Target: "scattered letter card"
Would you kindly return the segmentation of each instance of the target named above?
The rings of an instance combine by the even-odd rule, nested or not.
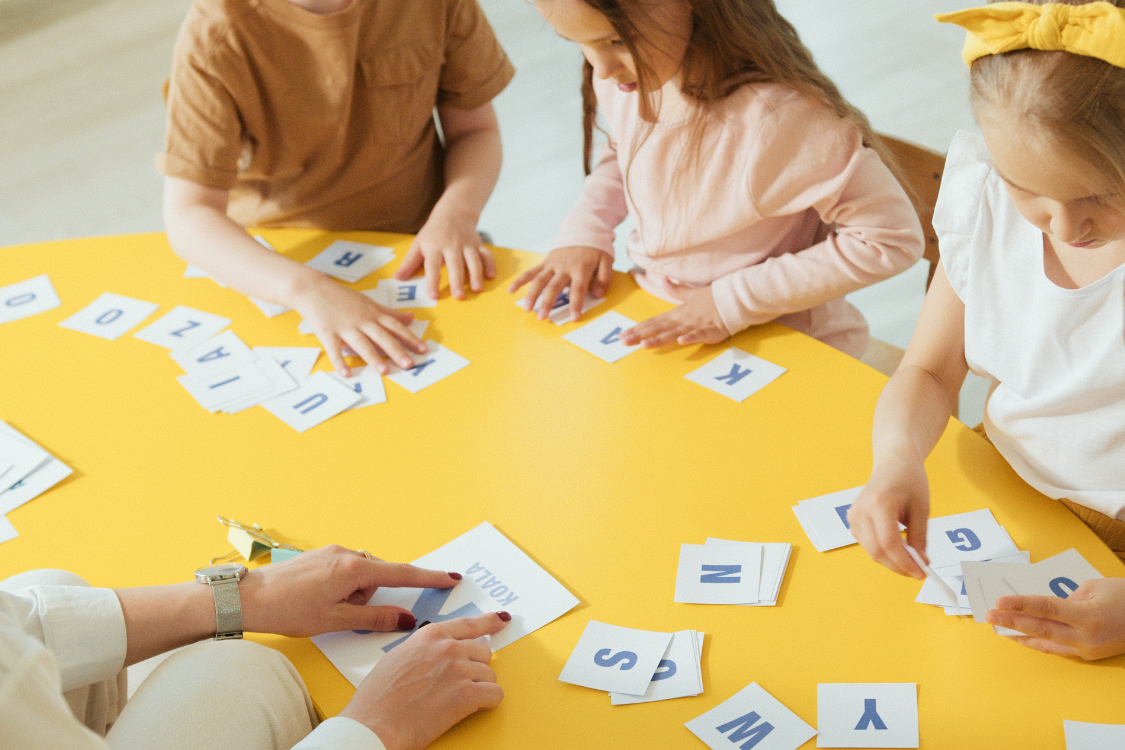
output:
[[[982,561],[1017,554],[1019,550],[1004,529],[997,522],[988,508],[975,511],[928,519],[926,554],[932,567],[940,568],[966,561]]]
[[[770,383],[786,371],[784,368],[739,349],[732,347],[698,369],[687,374],[685,378],[734,400],[740,402]]]
[[[85,308],[59,323],[59,326],[113,341],[133,328],[158,309],[158,304],[135,299],[107,292],[103,294]]]
[[[393,279],[384,279],[379,281],[375,290],[369,290],[364,293],[383,306],[392,309],[406,309],[428,307],[433,307],[437,306],[437,300],[430,297],[423,276],[402,281]]]
[[[822,683],[817,685],[818,720],[817,747],[832,748],[919,748],[919,733],[916,683]]]
[[[595,689],[641,696],[645,694],[660,662],[663,658],[672,639],[672,634],[626,628],[590,620],[559,677],[560,681]]]
[[[648,688],[643,696],[635,696],[614,692],[610,693],[611,705],[624,705],[665,700],[697,695],[703,692],[701,672],[701,649],[703,634],[696,631],[686,630],[674,633],[671,644],[650,680]]]
[[[1063,720],[1066,746],[1066,750],[1105,750],[1109,748],[1125,748],[1125,725],[1102,724]]]
[[[847,512],[864,487],[860,486],[802,501],[794,509],[799,521],[819,553],[856,543],[847,521]]]
[[[355,409],[385,403],[387,399],[382,377],[373,367],[364,366],[352,369],[352,374],[346,378],[335,372],[329,373],[331,377],[348,387],[361,396],[360,400],[348,408]]]
[[[724,604],[738,604],[757,603],[759,599],[759,584],[761,576],[762,546],[757,544],[735,545],[703,545],[681,544],[674,601],[681,603]]]
[[[461,573],[464,579],[451,589],[406,589],[380,588],[367,604],[401,606],[413,612],[418,622],[437,622],[494,611],[508,611],[513,618],[502,630],[490,636],[490,647],[494,652],[549,623],[577,605],[578,601],[570,592],[490,524],[485,522],[436,550],[414,561],[414,566]],[[350,682],[357,687],[383,655],[411,634],[402,632],[361,634],[347,631],[316,636],[312,640]]]
[[[0,323],[11,322],[59,307],[61,303],[54,288],[46,274],[28,280],[0,288]]]
[[[457,372],[470,364],[469,360],[455,353],[432,340],[426,340],[429,351],[425,354],[412,354],[416,366],[408,370],[403,370],[392,363],[388,363],[390,371],[388,379],[412,393],[417,393],[421,390]]]
[[[610,311],[584,326],[564,335],[563,339],[611,364],[615,362],[639,348],[641,346],[627,346],[620,341],[620,333],[636,325],[634,321],[615,311]]]
[[[170,356],[187,372],[194,376],[203,378],[230,371],[248,364],[254,360],[254,355],[248,346],[230,329],[190,347],[171,351]]]
[[[135,338],[173,350],[190,347],[211,337],[226,328],[232,322],[224,317],[182,306],[177,306],[157,320],[134,334]]]
[[[309,376],[321,352],[320,347],[275,347],[257,346],[252,349],[255,354],[269,357],[281,365],[295,382],[300,383]]]
[[[282,395],[261,403],[265,409],[301,433],[321,423],[347,409],[362,398],[359,394],[323,372],[316,372],[301,383],[296,389]]]
[[[392,261],[396,257],[392,248],[348,241],[337,240],[307,263],[307,265],[325,274],[349,283],[355,283],[370,273]]]
[[[700,716],[686,723],[686,727],[713,750],[733,750],[737,748],[753,748],[757,750],[795,750],[818,732],[754,682],[726,701]]]

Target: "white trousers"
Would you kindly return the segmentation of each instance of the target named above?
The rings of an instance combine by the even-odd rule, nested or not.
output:
[[[249,750],[288,750],[308,734],[318,723],[311,699],[299,674],[288,659],[277,651],[247,640],[204,641],[172,654],[147,677],[128,701],[125,668],[110,680],[68,691],[64,696],[78,720],[103,737],[114,750]],[[12,591],[32,585],[89,585],[78,576],[61,570],[36,570],[0,581],[0,590]]]

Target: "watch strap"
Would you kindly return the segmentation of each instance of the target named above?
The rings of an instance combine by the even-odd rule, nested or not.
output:
[[[239,639],[243,637],[243,628],[240,596],[238,586],[238,578],[233,578],[228,580],[214,581],[210,583],[214,598],[216,617],[216,629],[215,640]]]

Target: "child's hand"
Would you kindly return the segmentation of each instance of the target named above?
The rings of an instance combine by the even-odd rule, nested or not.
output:
[[[1050,596],[1004,596],[996,600],[994,609],[987,613],[987,622],[1026,633],[1027,637],[1014,637],[1024,645],[1048,653],[1078,657],[1090,661],[1125,654],[1125,579],[1120,578],[1088,579],[1066,599]]]
[[[365,295],[341,285],[325,277],[317,280],[312,287],[304,291],[293,306],[310,325],[323,346],[334,369],[346,378],[351,374],[341,351],[346,344],[363,360],[384,376],[389,370],[381,355],[385,354],[402,368],[409,369],[415,364],[407,349],[424,354],[428,347],[406,327],[414,319],[411,313],[384,308]]]
[[[494,255],[482,243],[476,228],[476,221],[469,216],[435,208],[413,242],[401,265],[394,274],[394,279],[405,280],[413,276],[420,267],[424,267],[427,289],[432,300],[439,297],[440,274],[443,264],[447,267],[451,295],[457,299],[464,299],[465,274],[467,268],[470,288],[475,292],[483,291],[483,279],[493,279],[497,273]]]
[[[520,275],[507,290],[512,294],[525,284],[529,284],[525,299],[532,305],[538,300],[538,316],[541,320],[547,318],[558,295],[566,288],[570,287],[570,318],[571,322],[579,320],[587,292],[594,297],[604,297],[612,278],[612,268],[613,258],[608,254],[595,248],[583,246],[557,248],[549,252],[544,262]]]
[[[847,515],[851,533],[872,558],[895,572],[922,580],[926,575],[906,551],[899,527],[899,522],[907,527],[907,542],[929,563],[926,554],[926,542],[929,508],[928,482],[922,460],[899,457],[876,468],[864,489],[852,505]]]
[[[645,348],[655,348],[675,342],[681,345],[700,343],[713,344],[721,342],[730,336],[716,307],[710,286],[697,288],[675,286],[665,281],[663,286],[669,294],[684,301],[677,308],[649,319],[621,333],[622,342],[630,346],[643,343]]]

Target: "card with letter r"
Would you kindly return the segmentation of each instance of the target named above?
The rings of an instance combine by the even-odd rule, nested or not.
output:
[[[620,333],[635,326],[636,322],[615,311],[610,311],[593,321],[563,336],[563,339],[611,364],[640,348],[640,345],[627,346],[620,339]]]
[[[818,732],[757,684],[752,683],[721,704],[685,724],[688,729],[713,750],[795,750]]]
[[[349,283],[357,282],[367,275],[391,262],[396,257],[393,248],[349,241],[337,240],[312,259],[308,261],[307,265],[325,274]]]
[[[158,304],[106,292],[100,296],[86,307],[68,318],[60,322],[59,326],[113,341],[133,328],[158,309]]]
[[[689,380],[730,398],[737,402],[741,402],[779,377],[786,369],[739,349],[731,347],[701,367],[684,376]]]
[[[406,280],[386,279],[380,280],[374,290],[367,290],[363,293],[385,307],[392,309],[406,309],[428,307],[433,307],[437,306],[437,300],[430,297],[426,287],[424,276]]]
[[[822,683],[817,685],[818,727],[817,747],[832,748],[919,748],[919,736],[917,688],[915,683]]]
[[[134,334],[135,338],[173,350],[187,348],[205,340],[225,329],[231,323],[230,319],[184,306],[177,306],[149,325]]]
[[[301,433],[321,423],[347,409],[362,398],[358,393],[334,379],[324,372],[318,371],[300,383],[296,389],[262,403],[261,406]]]
[[[421,390],[457,372],[470,364],[469,360],[455,353],[432,340],[426,340],[429,351],[425,354],[412,354],[415,364],[412,369],[404,370],[389,362],[390,371],[387,378],[412,393],[417,393]]]
[[[575,607],[579,602],[570,592],[492,525],[486,522],[412,562],[419,567],[461,573],[463,579],[450,589],[380,588],[367,604],[401,606],[413,612],[419,626],[426,622],[437,623],[463,616],[472,616],[487,612],[506,611],[513,616],[505,627],[491,636],[489,645],[493,652],[537,630]],[[401,644],[412,633],[403,631],[386,633],[345,631],[314,636],[313,642],[348,680],[357,687],[383,655]]]
[[[12,285],[0,287],[0,323],[7,323],[44,312],[59,307],[61,302],[48,276],[44,274]]]
[[[681,544],[674,599],[677,603],[730,604],[758,603],[762,556],[762,546],[757,544],[737,545],[705,545]]]
[[[559,676],[560,681],[594,689],[640,696],[645,694],[655,673],[671,642],[673,634],[627,628],[590,620]]]

